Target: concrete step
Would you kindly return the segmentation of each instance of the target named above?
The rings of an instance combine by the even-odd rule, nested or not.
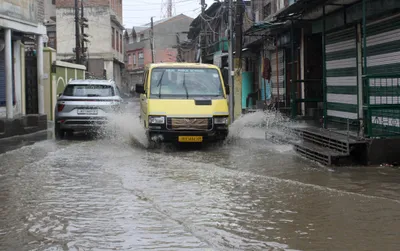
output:
[[[285,128],[281,130],[271,130],[267,131],[265,135],[267,140],[278,143],[290,144],[294,146],[294,150],[299,154],[304,157],[309,159],[320,163],[324,165],[338,165],[342,163],[349,163],[350,155],[349,151],[343,151],[343,146],[338,146],[336,150],[331,147],[335,143],[329,144],[322,139],[317,138],[316,140],[311,136],[307,134],[299,134],[298,131],[289,129],[290,128]]]
[[[338,164],[340,160],[340,159],[344,158],[349,157],[349,154],[344,153],[333,150],[329,148],[324,147],[308,142],[293,142],[294,147],[295,151],[304,157],[313,160],[322,164],[327,165]]]

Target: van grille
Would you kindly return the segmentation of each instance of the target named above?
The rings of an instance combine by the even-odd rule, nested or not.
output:
[[[212,118],[167,118],[167,129],[172,130],[211,130],[213,126],[213,122]]]

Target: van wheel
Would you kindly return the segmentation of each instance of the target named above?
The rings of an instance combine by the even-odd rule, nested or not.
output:
[[[55,134],[55,138],[58,140],[64,139],[65,133],[65,131],[61,129],[60,130],[60,125],[56,123],[55,126],[54,132]]]

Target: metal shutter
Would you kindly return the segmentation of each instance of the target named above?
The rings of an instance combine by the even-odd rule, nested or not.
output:
[[[0,106],[5,106],[6,104],[6,90],[5,71],[5,52],[4,49],[1,53],[0,51]]]
[[[343,122],[348,119],[353,120],[358,120],[358,82],[357,59],[357,32],[356,27],[346,29],[331,33],[326,35],[326,44],[325,48],[326,62],[326,97],[327,105],[326,107],[328,120],[333,121]]]
[[[369,98],[367,96],[365,102],[369,101],[369,105],[374,105],[378,107],[371,110],[369,124],[371,131],[374,135],[381,136],[394,135],[398,136],[400,132],[400,110],[398,106],[400,102],[400,16],[398,15],[390,18],[386,18],[368,23],[366,32],[367,40],[367,65],[368,85],[364,87],[368,89]]]
[[[279,74],[278,72],[279,78],[279,99],[280,101],[284,101],[284,95],[286,94],[285,85],[284,86],[285,80],[284,82],[285,76],[285,64],[284,51],[279,49],[278,54],[278,60]],[[271,59],[271,78],[272,94],[273,98],[277,97],[278,93],[277,82],[277,74],[276,55],[276,51],[270,51]]]

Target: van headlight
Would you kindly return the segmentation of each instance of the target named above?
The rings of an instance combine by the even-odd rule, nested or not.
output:
[[[221,124],[226,125],[228,124],[228,117],[214,117],[214,124],[215,124],[223,125]]]
[[[149,124],[164,124],[165,122],[165,117],[163,116],[149,116]]]

